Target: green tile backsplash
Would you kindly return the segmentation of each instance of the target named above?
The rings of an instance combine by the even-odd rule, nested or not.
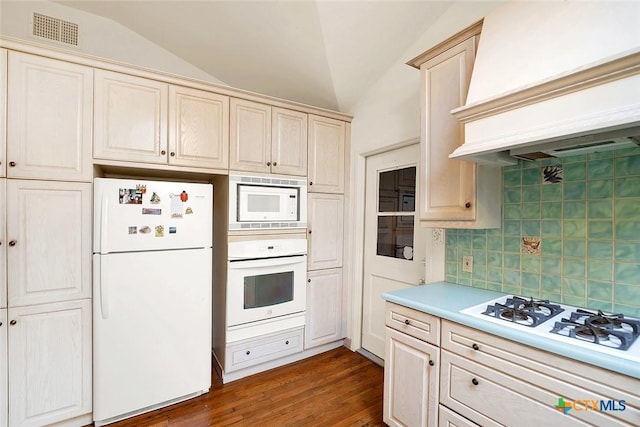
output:
[[[563,302],[568,304],[640,316],[640,147],[621,150],[533,162],[520,161],[517,165],[502,168],[503,196],[502,225],[500,229],[481,230],[447,229],[446,234],[446,280],[454,283]],[[523,237],[541,239],[540,253],[531,253],[523,250]],[[473,273],[462,272],[463,255],[473,255]],[[544,183],[543,169],[548,166],[561,166],[562,170],[549,168],[547,172],[555,172],[557,176]]]

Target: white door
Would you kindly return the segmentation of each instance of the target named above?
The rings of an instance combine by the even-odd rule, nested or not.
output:
[[[362,336],[362,348],[383,359],[385,334],[383,293],[425,282],[425,258],[426,230],[420,228],[419,221],[416,217],[415,202],[418,168],[419,144],[409,146],[372,156],[367,158],[365,198],[365,223]]]

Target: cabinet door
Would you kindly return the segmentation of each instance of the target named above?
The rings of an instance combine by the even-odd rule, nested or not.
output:
[[[6,118],[7,96],[7,49],[0,49],[0,177],[6,176],[6,160],[5,156],[6,150]]]
[[[239,99],[231,98],[230,103],[230,170],[270,173],[271,169],[271,106]]]
[[[343,214],[344,196],[331,194],[314,193],[309,195],[308,224],[308,270],[342,267],[343,257]]]
[[[168,85],[158,81],[102,70],[95,69],[94,142],[94,158],[137,162],[158,163],[167,163],[167,131]]]
[[[42,426],[90,413],[92,408],[91,381],[92,377],[91,324],[91,300],[86,300],[9,309],[8,318],[10,324],[8,328],[9,354],[8,363],[11,368],[9,372],[9,426]]]
[[[422,191],[420,216],[421,220],[474,220],[476,215],[476,164],[449,158],[449,154],[455,150],[463,141],[462,125],[449,111],[464,104],[471,75],[475,51],[474,39],[471,38],[421,65],[421,95],[423,99],[422,123],[421,160],[424,166],[421,170]]]
[[[0,384],[3,384],[0,388],[0,426],[8,426],[8,392],[7,388],[8,380],[7,347],[8,349],[7,334],[8,328],[7,309],[0,309]]]
[[[309,115],[309,157],[308,176],[309,192],[344,193],[345,144],[346,134],[346,126],[345,122],[313,115]]]
[[[169,164],[183,166],[228,169],[229,145],[229,97],[209,92],[177,86],[169,86]]]
[[[285,109],[273,107],[272,110],[272,139],[271,158],[272,164],[271,169],[272,173],[291,175],[306,176],[307,172],[307,114]]]
[[[7,180],[7,213],[8,307],[85,298],[91,297],[91,233],[92,229],[91,204],[91,184],[83,183]]]
[[[438,347],[416,339],[390,328],[386,328],[384,387],[383,420],[388,426],[412,426],[433,427],[437,426],[439,366],[439,351]]]
[[[7,173],[10,178],[25,178],[91,181],[93,172],[91,161],[92,113],[93,103],[93,70],[88,67],[11,51],[8,56],[7,154],[8,168]]]
[[[0,181],[0,308],[3,308],[7,306],[7,276],[6,265],[7,267],[6,256],[7,245],[6,236],[6,179],[2,178]]]
[[[343,269],[330,269],[308,272],[305,332],[305,349],[336,341],[342,338],[342,296],[343,292],[342,279]]]

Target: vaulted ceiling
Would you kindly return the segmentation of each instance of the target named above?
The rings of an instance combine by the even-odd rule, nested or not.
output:
[[[159,1],[149,0],[127,1],[97,0],[88,1],[62,0],[57,2],[119,23],[229,85],[234,87],[339,111],[350,112],[359,99],[429,26],[437,20],[452,3],[447,1],[372,0],[368,1],[278,0],[254,1]]]

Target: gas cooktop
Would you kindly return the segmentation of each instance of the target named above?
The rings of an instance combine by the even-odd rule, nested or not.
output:
[[[629,360],[640,361],[640,319],[620,314],[608,313],[598,310],[590,310],[527,297],[511,295],[502,297],[462,310],[463,313],[508,327],[516,328],[524,333],[528,333],[588,349],[593,352],[613,355]]]

